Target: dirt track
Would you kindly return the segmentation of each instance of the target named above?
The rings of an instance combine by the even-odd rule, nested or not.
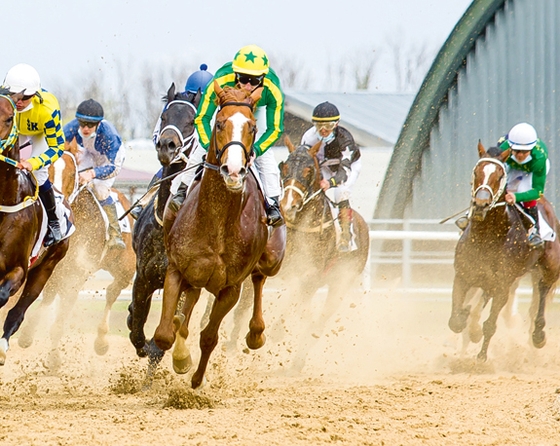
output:
[[[560,445],[560,321],[558,304],[552,304],[547,326],[548,344],[538,352],[527,345],[528,336],[522,320],[509,329],[501,321],[490,347],[488,363],[480,367],[472,360],[479,346],[470,346],[466,358],[459,358],[460,338],[447,329],[448,302],[399,297],[381,293],[357,293],[346,300],[322,333],[299,333],[296,307],[278,317],[278,306],[285,296],[269,295],[265,316],[270,329],[267,344],[259,352],[244,352],[241,338],[236,351],[228,352],[222,342],[211,359],[206,387],[196,392],[188,389],[188,376],[174,375],[167,355],[150,390],[140,392],[146,362],[136,358],[126,336],[124,301],[114,315],[109,354],[96,357],[92,347],[98,314],[91,314],[91,304],[80,302],[61,348],[62,368],[54,373],[44,367],[49,349],[48,339],[39,339],[28,349],[21,349],[14,338],[6,365],[0,371],[0,400],[1,414],[0,444],[5,445],[192,445],[298,445],[323,444],[374,445]],[[300,374],[290,370],[294,359],[303,343],[310,343],[306,363]],[[223,331],[224,339],[232,323],[228,318]],[[153,330],[157,313],[147,325]],[[313,300],[316,307],[322,304],[320,296]],[[199,352],[194,339],[192,353]],[[522,304],[520,314],[526,314]]]

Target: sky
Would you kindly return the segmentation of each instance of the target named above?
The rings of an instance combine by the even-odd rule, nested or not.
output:
[[[129,0],[98,0],[91,2],[76,0],[59,0],[52,2],[33,0],[2,0],[4,19],[0,29],[0,38],[3,43],[0,71],[2,79],[9,68],[20,61],[34,66],[40,74],[43,87],[60,83],[60,79],[81,79],[93,70],[101,70],[108,78],[122,66],[132,70],[140,70],[144,61],[169,66],[179,61],[188,61],[193,67],[206,62],[211,72],[232,58],[240,47],[253,43],[259,45],[268,53],[272,65],[288,60],[305,67],[312,79],[319,79],[326,62],[339,60],[345,55],[383,51],[388,39],[400,40],[410,45],[424,43],[438,50],[470,4],[470,0],[297,0],[238,2],[223,0]],[[370,88],[380,91],[390,91],[395,89],[392,71],[381,63],[377,68]]]

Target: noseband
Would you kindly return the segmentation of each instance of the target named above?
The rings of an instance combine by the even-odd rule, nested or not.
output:
[[[491,197],[491,202],[488,209],[492,209],[495,207],[505,205],[505,202],[498,203],[499,198],[502,196],[505,190],[507,182],[506,167],[504,163],[497,159],[493,158],[480,158],[476,164],[473,170],[472,175],[472,188],[471,195],[473,204],[474,200],[477,194],[480,190],[487,190]],[[495,194],[491,187],[486,184],[482,184],[475,189],[474,186],[474,181],[475,171],[478,165],[487,162],[492,163],[498,166],[502,169],[504,174],[502,175],[498,189]]]

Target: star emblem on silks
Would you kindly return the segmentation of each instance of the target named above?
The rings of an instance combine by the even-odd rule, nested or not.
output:
[[[262,57],[263,61],[265,67],[269,65],[269,62],[267,57],[265,56]]]
[[[342,160],[346,159],[351,160],[352,156],[352,151],[348,148],[350,147],[346,147],[344,151],[340,153],[342,154]]]
[[[254,63],[256,58],[256,56],[251,50],[251,52],[244,54],[246,63],[247,62],[250,61]]]

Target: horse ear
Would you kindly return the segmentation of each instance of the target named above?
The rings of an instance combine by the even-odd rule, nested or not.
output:
[[[504,162],[510,157],[512,150],[511,148],[507,149],[508,150],[503,151],[499,158],[500,160],[500,161]]]
[[[173,81],[167,92],[167,101],[168,103],[172,101],[174,99],[175,93],[175,85]]]
[[[289,151],[289,153],[292,153],[295,149],[295,147],[291,141],[288,135],[286,135],[284,139],[286,145]]]
[[[197,109],[202,95],[200,88],[195,95],[192,101],[192,103]]]
[[[310,156],[315,157],[317,154],[321,146],[322,142],[320,141],[318,141],[315,145],[308,150],[308,152]]]
[[[223,90],[219,85],[217,81],[218,80],[214,80],[213,82],[214,90],[216,93],[217,97],[219,97],[223,94]]]
[[[253,107],[260,99],[263,91],[263,87],[259,87],[252,92],[250,96],[251,104]]]
[[[482,158],[487,153],[483,145],[482,144],[480,139],[479,138],[478,145],[478,150],[479,158]]]

